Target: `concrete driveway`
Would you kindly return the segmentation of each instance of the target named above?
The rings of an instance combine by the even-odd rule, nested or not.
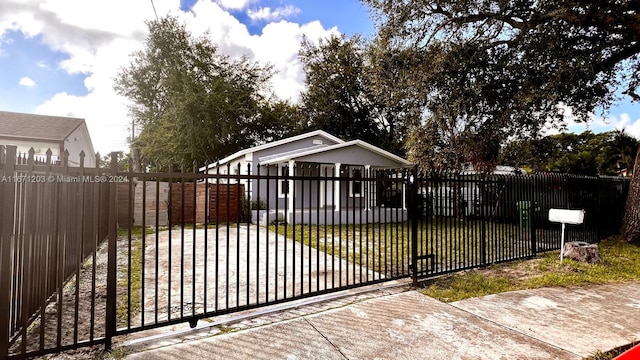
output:
[[[132,318],[132,326],[140,325],[144,315],[144,324],[152,324],[158,322],[185,316],[229,309],[290,298],[329,289],[381,279],[382,275],[357,264],[323,252],[255,225],[235,225],[228,228],[224,226],[207,229],[191,229],[164,231],[147,236],[145,243],[144,262],[143,310]]]

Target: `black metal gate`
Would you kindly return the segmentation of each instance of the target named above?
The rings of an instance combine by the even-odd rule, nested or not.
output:
[[[174,173],[150,172],[135,174],[120,171],[116,175],[130,179],[129,197],[143,205],[127,229],[135,229],[137,223],[143,232],[136,237],[131,230],[122,239],[126,265],[119,267],[110,279],[124,279],[128,287],[115,290],[117,306],[124,313],[113,332],[114,336],[185,322],[194,326],[198,320],[224,314],[409,276],[410,248],[410,231],[406,204],[402,201],[396,206],[382,205],[376,197],[381,187],[390,183],[390,170],[357,174],[348,170],[336,173],[317,164],[300,164],[289,174],[283,174],[276,168],[223,168],[210,175],[195,171]],[[405,169],[393,170],[397,180],[391,180],[394,190],[407,196]],[[157,205],[165,201],[160,195],[167,188],[167,213],[165,218]],[[115,241],[109,251],[117,258],[123,255]],[[228,209],[240,209],[229,216]]]
[[[615,229],[616,214],[621,213],[629,181],[609,178],[587,178],[562,175],[536,176],[457,174],[442,173],[419,177],[413,169],[332,168],[316,164],[299,164],[285,167],[232,168],[228,166],[207,174],[194,169],[166,173],[160,165],[146,165],[143,174],[120,170],[114,153],[110,168],[71,168],[29,158],[17,159],[14,148],[1,149],[0,167],[2,179],[30,179],[0,182],[0,200],[5,204],[0,213],[0,307],[9,311],[0,314],[0,357],[21,358],[100,344],[110,347],[114,337],[178,323],[194,325],[201,319],[399,278],[421,278],[506,261],[531,257],[538,252],[559,248],[559,228],[545,220],[549,208],[587,208],[586,224],[570,228],[566,237],[595,242]]]

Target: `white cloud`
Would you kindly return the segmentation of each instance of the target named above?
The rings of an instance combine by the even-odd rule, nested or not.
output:
[[[248,10],[247,14],[251,20],[256,21],[272,21],[290,17],[291,16],[300,13],[300,9],[297,8],[291,5],[287,5],[287,6],[279,8],[273,9],[273,10],[269,7],[264,7],[257,10]]]
[[[632,119],[630,115],[626,113],[623,113],[616,116],[609,116],[605,118],[599,116],[587,125],[594,132],[599,132],[615,130],[625,130],[626,133],[640,140],[640,118]]]
[[[246,8],[252,0],[216,0],[217,3],[223,8],[229,10],[241,10]]]
[[[36,66],[39,68],[44,69],[49,69],[49,67],[45,62],[41,60],[41,61],[36,62]]]
[[[628,114],[625,113],[620,116],[620,127],[617,127],[617,129],[625,129],[625,132],[634,137],[640,140],[640,117],[633,120],[631,118]]]
[[[590,131],[597,133],[624,129],[626,133],[640,140],[640,118],[632,119],[628,113],[622,113],[615,115],[599,116],[590,112],[588,116],[588,121],[584,122],[579,122],[574,114],[572,109],[565,105],[560,105],[559,110],[565,115],[565,124],[560,124],[560,128],[552,126],[548,123],[545,131],[543,131],[543,135],[551,135],[558,134],[562,132],[570,132],[579,134],[585,131]]]
[[[6,30],[20,31],[28,37],[41,36],[44,43],[50,48],[66,55],[67,59],[51,67],[59,67],[69,73],[86,75],[84,83],[89,93],[85,96],[77,96],[64,92],[55,95],[35,109],[37,113],[80,117],[86,119],[96,150],[104,154],[110,151],[126,149],[125,139],[130,125],[125,99],[116,95],[113,89],[113,79],[121,67],[128,65],[132,51],[143,49],[147,28],[144,21],[156,18],[151,4],[146,1],[115,0],[107,2],[95,0],[1,0],[0,5],[0,39]],[[195,35],[202,35],[208,30],[212,41],[219,45],[220,52],[232,56],[247,56],[251,59],[266,64],[272,64],[277,73],[272,82],[274,92],[282,98],[296,101],[303,86],[304,75],[297,53],[304,33],[313,41],[338,30],[324,29],[318,21],[304,24],[283,21],[267,23],[259,35],[251,35],[246,27],[226,10],[246,9],[253,0],[217,0],[199,0],[193,7],[194,13],[180,11],[180,0],[154,1],[158,17],[170,13],[179,17]],[[33,54],[38,59],[42,59],[41,54]],[[38,64],[47,64],[45,59]]]
[[[28,77],[22,77],[19,81],[19,85],[27,87],[32,87],[36,86],[36,84],[34,80]]]

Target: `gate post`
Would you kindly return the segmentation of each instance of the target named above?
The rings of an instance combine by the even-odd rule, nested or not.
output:
[[[535,213],[536,211],[536,192],[538,188],[536,178],[531,176],[529,177],[530,181],[528,183],[530,188],[531,200],[531,204],[529,217],[531,234],[530,235],[531,241],[531,245],[530,243],[532,256],[534,258],[537,254],[537,246]]]
[[[418,196],[417,185],[418,180],[416,166],[410,171],[410,193],[409,200],[410,198],[408,213],[408,219],[410,224],[411,234],[411,262],[410,269],[412,273],[413,285],[416,286],[418,281],[418,224],[419,216],[417,196]]]
[[[5,146],[0,146],[0,165],[2,165],[2,169],[0,181],[3,183],[0,187],[0,204],[4,204],[0,210],[0,295],[0,327],[0,358],[7,358],[9,349],[10,307],[11,291],[11,251],[13,239],[15,210],[15,170],[17,146],[7,146],[5,152]]]
[[[116,257],[117,253],[117,189],[115,180],[109,183],[109,211],[108,234],[108,252],[107,275],[107,291],[105,325],[105,349],[110,350],[112,346],[112,339],[116,331],[116,309],[117,261]],[[113,178],[117,177],[118,165],[117,152],[111,152],[110,174]]]
[[[480,179],[480,199],[481,203],[480,212],[481,227],[480,236],[480,261],[483,267],[487,264],[487,260],[486,231],[486,227],[487,217],[486,210],[489,203],[488,196],[486,192],[486,174],[481,174]]]

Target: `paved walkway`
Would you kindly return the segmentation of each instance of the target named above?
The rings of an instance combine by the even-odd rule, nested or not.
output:
[[[328,309],[316,304],[242,321],[232,321],[222,325],[130,345],[128,359],[404,359],[581,359],[599,350],[605,351],[640,338],[640,281],[621,284],[593,286],[586,288],[553,288],[519,291],[487,296],[446,304],[413,291],[385,290],[340,300],[334,308]],[[244,328],[238,331],[226,332],[231,328]],[[259,320],[270,318],[264,323]]]

